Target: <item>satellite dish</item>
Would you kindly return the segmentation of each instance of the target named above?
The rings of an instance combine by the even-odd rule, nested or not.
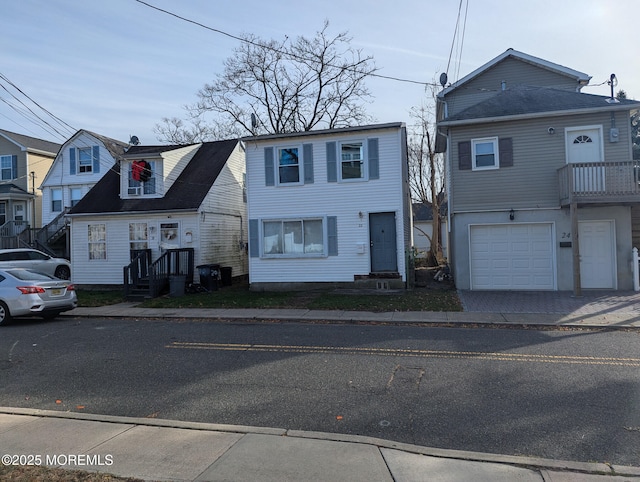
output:
[[[130,139],[129,143],[134,146],[139,144],[140,142],[138,137],[134,135],[130,137]]]
[[[445,87],[446,83],[447,85],[448,77],[447,75],[444,71],[440,76],[439,80],[442,87]]]

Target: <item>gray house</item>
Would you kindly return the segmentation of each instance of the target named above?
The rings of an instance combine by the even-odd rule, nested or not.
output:
[[[640,102],[582,93],[581,89],[589,83],[590,77],[583,73],[510,49],[455,83],[445,88],[438,95],[438,128],[440,136],[445,139],[449,197],[450,259],[457,288],[477,290],[562,290],[601,289],[628,290],[633,288],[632,265],[632,247],[640,245],[640,173],[632,158],[630,115],[640,107]]]

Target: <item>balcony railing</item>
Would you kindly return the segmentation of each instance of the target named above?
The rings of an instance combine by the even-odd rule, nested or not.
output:
[[[615,161],[613,162],[576,163],[567,164],[558,170],[560,201],[561,205],[567,205],[574,201],[580,203],[640,202],[640,161]]]

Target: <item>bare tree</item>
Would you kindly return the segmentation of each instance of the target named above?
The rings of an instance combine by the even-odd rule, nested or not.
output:
[[[431,205],[433,216],[433,228],[431,237],[427,232],[421,231],[430,241],[430,255],[437,264],[441,264],[443,259],[441,239],[442,205],[444,201],[444,160],[442,154],[436,153],[436,131],[435,116],[432,109],[423,105],[412,109],[411,116],[415,121],[408,140],[409,173],[411,196],[414,201]]]
[[[224,71],[211,83],[199,90],[197,103],[187,108],[192,120],[212,117],[217,128],[206,135],[216,134],[257,135],[307,131],[316,128],[338,128],[370,122],[363,105],[372,97],[365,85],[365,79],[377,70],[371,57],[350,46],[351,38],[344,32],[331,37],[328,32],[329,23],[325,21],[323,28],[312,38],[300,37],[293,41],[288,39],[264,41],[253,35],[246,35],[243,42],[224,63]],[[169,126],[178,130],[157,130],[163,136],[185,130],[184,126],[170,120]]]

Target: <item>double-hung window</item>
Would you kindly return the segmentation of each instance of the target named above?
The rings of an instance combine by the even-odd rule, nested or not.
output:
[[[141,160],[139,161],[134,161],[129,165],[128,180],[128,196],[134,196],[156,194],[156,161],[151,161]]]
[[[499,169],[498,138],[494,137],[492,138],[475,139],[471,141],[472,151],[472,169],[475,170]]]
[[[89,260],[107,260],[106,251],[106,224],[88,224],[88,244]]]
[[[51,189],[51,212],[61,212],[63,209],[63,196],[62,189],[58,188],[54,188],[56,189]]]
[[[263,222],[263,243],[264,255],[269,256],[320,256],[325,254],[323,219],[293,219],[291,220],[272,220]]]
[[[17,173],[15,172],[17,167],[16,156],[6,155],[0,157],[1,180],[9,180],[17,178]]]
[[[278,182],[280,184],[299,184],[301,179],[300,173],[301,169],[299,151],[299,147],[282,147],[277,149]]]
[[[342,180],[356,180],[365,178],[364,147],[363,142],[343,142],[340,146],[340,153],[341,157],[340,162],[340,175]]]
[[[93,164],[92,147],[83,147],[78,149],[78,173],[89,173],[93,172]]]

